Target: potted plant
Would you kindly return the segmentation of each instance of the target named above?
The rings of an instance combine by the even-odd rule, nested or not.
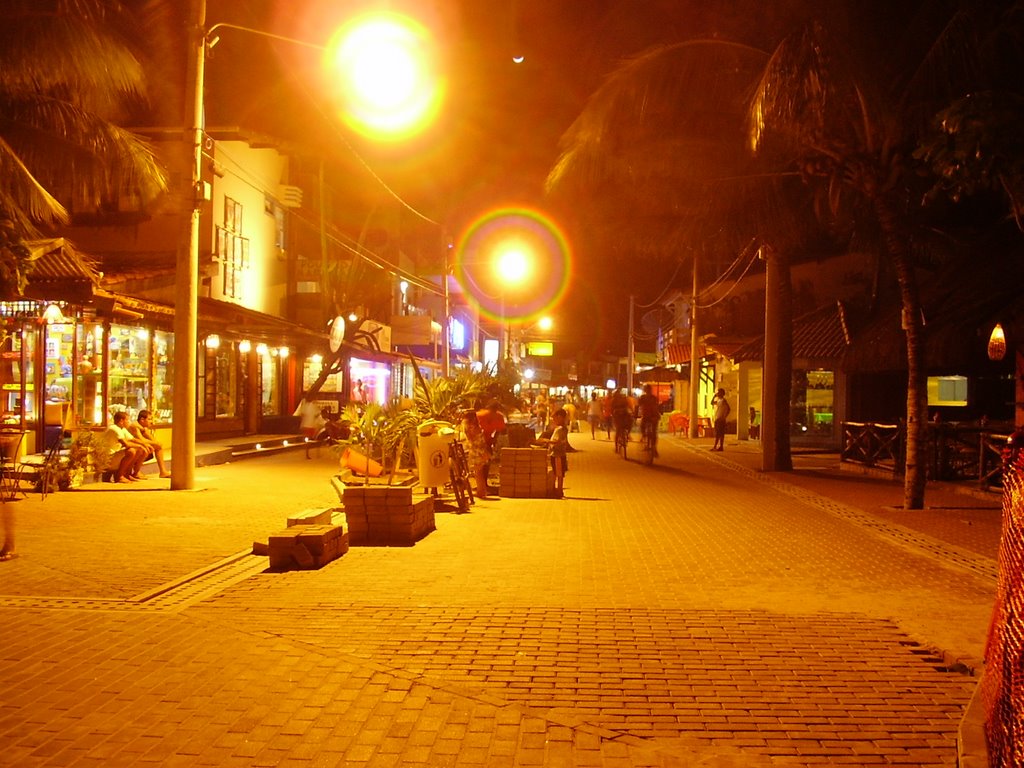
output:
[[[94,440],[94,433],[88,430],[80,430],[72,439],[66,456],[57,456],[58,463],[57,470],[57,486],[62,490],[80,487],[84,481],[84,477],[90,463]]]

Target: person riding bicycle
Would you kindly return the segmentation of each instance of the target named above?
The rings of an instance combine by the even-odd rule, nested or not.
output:
[[[643,393],[638,400],[636,410],[636,418],[640,421],[641,429],[641,436],[650,436],[650,445],[653,455],[657,458],[657,430],[660,417],[660,406],[657,396],[653,394],[652,384],[644,384]]]
[[[628,398],[621,390],[617,390],[611,397],[611,421],[616,433],[617,439],[620,432],[625,432],[627,442],[628,440],[628,435],[633,423],[633,415]]]

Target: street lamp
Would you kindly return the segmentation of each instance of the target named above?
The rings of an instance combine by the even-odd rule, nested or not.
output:
[[[506,298],[508,289],[520,287],[530,275],[532,254],[528,245],[517,238],[510,238],[498,244],[495,249],[494,260],[495,269],[501,288],[501,298],[502,356],[505,360],[514,357],[512,346],[512,337],[507,315]]]
[[[196,419],[196,376],[198,344],[198,320],[200,208],[210,197],[209,186],[203,179],[205,60],[208,50],[218,41],[215,32],[219,29],[231,29],[323,51],[324,46],[229,23],[218,23],[206,29],[206,0],[192,0],[187,24],[189,47],[186,105],[186,134],[187,164],[191,169],[190,188],[183,197],[183,228],[176,257],[175,312],[173,327],[177,350],[173,378],[173,421],[171,466],[172,472],[171,489],[186,490],[194,487]],[[401,130],[398,118],[392,117],[385,127],[389,130]],[[421,114],[408,110],[400,114],[406,119],[421,118]],[[430,103],[435,104],[440,96],[432,96]],[[389,13],[393,21],[401,18]],[[358,55],[353,61],[359,63]]]

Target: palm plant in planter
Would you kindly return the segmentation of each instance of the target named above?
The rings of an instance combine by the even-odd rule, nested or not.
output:
[[[366,458],[376,461],[388,472],[388,484],[392,483],[410,444],[419,420],[414,412],[402,406],[396,401],[385,407],[372,403],[359,408],[353,404],[346,406],[341,416],[343,422],[349,422],[351,437],[338,443],[342,451],[351,450],[351,446],[358,446]]]

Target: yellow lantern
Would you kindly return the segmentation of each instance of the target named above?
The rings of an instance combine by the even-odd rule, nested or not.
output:
[[[992,331],[988,342],[987,353],[990,360],[997,361],[1004,359],[1006,352],[1006,340],[1004,331],[1001,324],[997,323],[994,327]]]

